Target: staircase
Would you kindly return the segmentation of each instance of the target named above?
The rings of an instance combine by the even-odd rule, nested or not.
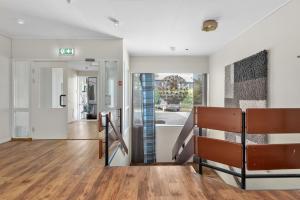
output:
[[[194,153],[194,145],[195,147],[194,138],[195,118],[195,109],[193,109],[183,127],[173,147],[172,152],[172,159],[175,160],[176,165],[177,164],[184,164],[190,160],[193,157]]]

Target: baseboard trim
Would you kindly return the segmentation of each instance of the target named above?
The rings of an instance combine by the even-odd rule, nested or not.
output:
[[[0,144],[5,143],[11,141],[11,138],[0,138]]]
[[[11,141],[32,141],[32,138],[12,138]]]

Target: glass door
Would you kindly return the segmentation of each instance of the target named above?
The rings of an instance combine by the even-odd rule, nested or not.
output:
[[[33,62],[31,70],[32,74],[31,95],[31,122],[32,132],[33,138],[38,139],[66,139],[67,137],[67,78],[67,66],[66,62]]]
[[[13,115],[12,113],[13,118],[12,123],[13,121],[13,138],[30,138],[31,136],[30,125],[30,116],[29,112],[30,106],[30,64],[29,62],[21,61],[15,61],[13,67]]]

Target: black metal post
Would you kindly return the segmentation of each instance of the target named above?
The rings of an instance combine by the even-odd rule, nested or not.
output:
[[[204,163],[203,161],[202,166],[210,168],[215,170],[220,171],[224,173],[230,174],[234,176],[241,177],[241,174],[237,172],[232,171],[225,169],[215,166],[211,165],[207,163]]]
[[[201,174],[201,176],[203,172],[202,159],[200,156],[198,161],[199,167],[199,174]],[[199,136],[202,136],[202,129],[203,128],[199,127]]]
[[[120,108],[119,111],[121,113],[119,113],[120,127],[120,132],[122,135],[122,108]]]
[[[105,166],[108,166],[109,164],[108,165],[109,161],[109,151],[108,153],[109,149],[108,137],[109,131],[109,116],[107,113],[105,116]]]
[[[241,138],[242,150],[242,160],[241,177],[241,187],[242,189],[246,189],[246,144],[245,121],[245,112],[243,112],[242,115],[242,134]]]

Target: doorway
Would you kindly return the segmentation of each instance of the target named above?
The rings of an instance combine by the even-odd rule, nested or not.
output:
[[[12,95],[13,102],[12,107],[12,138],[18,139],[97,139],[101,136],[98,132],[97,116],[100,111],[106,111],[118,109],[118,100],[121,90],[118,83],[120,73],[118,61],[114,60],[97,60],[92,62],[80,61],[47,61],[13,61],[12,80],[12,86],[13,90]]]
[[[95,62],[70,62],[68,65],[68,135],[68,139],[99,139],[99,134],[97,129],[98,123],[97,119],[98,117],[97,115],[99,108],[98,102],[99,98],[99,78],[99,63]]]

